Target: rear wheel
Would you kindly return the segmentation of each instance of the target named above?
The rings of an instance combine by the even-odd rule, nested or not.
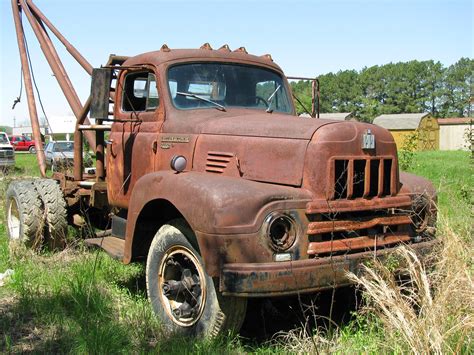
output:
[[[34,181],[34,184],[40,196],[44,211],[44,222],[46,243],[51,250],[64,248],[66,241],[68,224],[67,221],[67,214],[66,203],[62,192],[57,181],[52,179],[39,179]]]
[[[31,146],[29,147],[29,151],[31,154],[35,154],[36,152],[36,147],[35,146]]]
[[[6,192],[6,210],[7,230],[10,241],[23,243],[35,249],[40,248],[43,240],[42,229],[43,212],[39,195],[33,185],[32,181],[14,181],[9,186]]]
[[[175,220],[160,228],[155,235],[148,254],[146,272],[148,295],[155,313],[160,319],[167,331],[173,334],[179,334],[189,336],[216,336],[227,331],[238,331],[242,324],[246,310],[247,300],[243,298],[221,296],[213,279],[204,271],[202,259],[196,249],[189,241],[194,239],[194,234],[187,224],[182,220]]]

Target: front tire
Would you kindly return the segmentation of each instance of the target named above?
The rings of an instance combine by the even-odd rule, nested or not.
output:
[[[29,153],[34,154],[36,153],[36,147],[34,146],[30,146],[29,149]]]
[[[155,313],[160,319],[167,332],[187,336],[216,336],[227,331],[238,331],[242,324],[246,310],[247,300],[243,298],[221,296],[213,279],[205,272],[202,260],[196,249],[190,242],[194,238],[194,234],[188,225],[182,220],[174,220],[159,229],[154,238],[148,253],[146,273],[148,295]]]
[[[41,248],[43,239],[42,230],[43,210],[42,210],[40,198],[31,181],[14,181],[9,186],[6,192],[6,210],[7,230],[8,236],[11,242],[23,243],[26,245],[35,249]]]

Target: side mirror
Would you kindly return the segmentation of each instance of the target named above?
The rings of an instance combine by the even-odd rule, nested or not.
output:
[[[109,114],[109,103],[110,87],[112,76],[112,70],[105,68],[94,68],[92,73],[91,90],[91,101],[90,114],[91,118],[102,119],[107,119]]]

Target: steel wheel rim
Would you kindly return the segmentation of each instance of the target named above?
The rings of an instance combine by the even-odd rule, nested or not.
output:
[[[7,221],[10,238],[14,240],[19,240],[20,238],[20,228],[21,224],[20,215],[17,202],[15,198],[12,198],[10,201],[7,213]]]
[[[192,251],[183,246],[173,246],[165,252],[159,267],[158,280],[159,293],[163,307],[166,313],[171,320],[179,326],[188,327],[194,325],[200,318],[203,312],[206,300],[206,281],[204,271],[199,261]],[[182,288],[182,292],[173,293],[173,282],[178,282]],[[186,310],[188,304],[192,309],[192,314],[183,314],[182,310]],[[190,272],[186,272],[183,270],[189,270]],[[189,281],[192,277],[193,282]]]

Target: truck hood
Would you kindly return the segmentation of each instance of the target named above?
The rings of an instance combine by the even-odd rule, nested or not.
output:
[[[252,114],[254,115],[245,114],[222,117],[205,123],[201,129],[201,133],[207,134],[239,136],[254,137],[276,138],[293,139],[310,140],[316,130],[325,125],[338,122],[326,120],[297,117],[288,115],[273,113]]]
[[[12,148],[14,147],[10,144],[6,144],[0,143],[0,148]]]
[[[338,124],[342,122],[298,117],[286,115],[264,113],[263,114],[222,117],[205,124],[201,128],[201,133],[196,143],[193,165],[193,170],[204,171],[211,173],[244,178],[250,180],[294,186],[301,186],[302,182],[307,146],[317,130],[324,126]]]
[[[65,151],[63,152],[54,152],[53,154],[53,158],[56,159],[73,159],[74,157],[74,152],[69,151]]]

